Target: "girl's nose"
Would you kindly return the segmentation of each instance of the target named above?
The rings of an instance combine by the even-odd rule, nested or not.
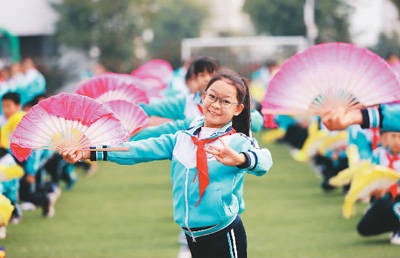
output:
[[[216,107],[221,108],[221,103],[220,99],[218,99],[210,105],[214,106],[212,107]]]

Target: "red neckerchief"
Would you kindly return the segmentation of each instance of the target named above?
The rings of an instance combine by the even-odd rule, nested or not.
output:
[[[201,114],[203,114],[203,109],[201,105],[199,104],[197,104],[197,107]]]
[[[379,135],[380,129],[378,128],[371,128],[372,134],[372,149],[375,150],[378,146],[379,139]]]
[[[236,133],[236,132],[233,128],[232,130],[224,134],[214,138],[208,139],[199,139],[195,136],[191,136],[193,142],[197,147],[196,158],[196,162],[197,170],[193,182],[195,181],[197,175],[198,175],[199,185],[199,200],[197,204],[194,206],[197,206],[200,202],[202,196],[209,183],[209,174],[208,170],[207,157],[205,149],[205,144],[207,144],[213,142],[219,138],[225,136],[230,135]]]
[[[265,114],[267,115],[263,115],[264,121],[264,127],[269,128],[278,128],[278,125],[276,124],[274,120],[274,116],[271,114]]]
[[[391,186],[390,185],[389,191],[392,196],[393,201],[395,198],[399,193],[399,186],[397,181],[396,183]]]
[[[395,155],[391,156],[390,154],[386,153],[386,156],[389,162],[389,163],[388,167],[392,169],[394,169],[394,162],[400,159],[398,155]]]

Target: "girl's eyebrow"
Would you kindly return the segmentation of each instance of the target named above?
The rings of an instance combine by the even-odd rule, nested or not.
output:
[[[219,97],[228,98],[232,98],[232,97],[228,95],[220,94],[214,90],[213,89],[210,89],[206,91],[212,91],[213,93],[217,93]]]

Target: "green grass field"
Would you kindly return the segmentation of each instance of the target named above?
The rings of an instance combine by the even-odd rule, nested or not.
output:
[[[97,174],[89,177],[81,176],[76,186],[72,191],[63,193],[56,205],[56,216],[49,220],[41,217],[40,211],[26,212],[20,225],[9,225],[7,239],[0,242],[6,249],[7,257],[69,257],[176,257],[179,247],[177,240],[179,228],[173,221],[169,173],[170,167],[168,160],[132,166],[120,166],[109,163],[101,163]],[[370,238],[361,238],[354,229],[366,205],[357,204],[357,216],[349,220],[342,219],[341,206],[343,202],[343,195],[340,190],[330,193],[323,193],[319,187],[319,180],[307,164],[301,164],[292,160],[286,147],[273,144],[270,148],[274,161],[273,169],[264,177],[247,176],[245,186],[246,211],[242,215],[248,238],[248,257],[372,257],[400,257],[400,246],[391,246],[388,241],[388,234]]]

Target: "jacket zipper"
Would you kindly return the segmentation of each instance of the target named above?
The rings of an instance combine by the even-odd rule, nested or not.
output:
[[[186,173],[185,188],[185,200],[186,210],[185,221],[186,229],[189,231],[192,238],[193,242],[196,242],[196,240],[188,224],[189,211],[188,196],[188,183],[189,173],[189,169],[186,169]]]

